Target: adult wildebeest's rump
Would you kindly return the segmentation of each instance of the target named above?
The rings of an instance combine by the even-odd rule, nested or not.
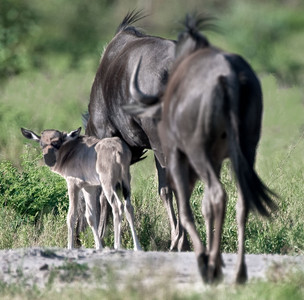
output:
[[[144,92],[149,93],[157,93],[162,90],[166,83],[170,66],[174,58],[175,42],[170,40],[144,34],[131,25],[143,17],[138,13],[132,12],[126,16],[118,28],[115,36],[108,45],[104,51],[91,91],[90,100],[88,109],[89,115],[86,128],[86,134],[100,138],[117,136],[124,140],[130,148],[132,152],[132,163],[137,162],[142,155],[145,149],[151,149],[154,151],[156,164],[158,172],[159,186],[159,193],[165,204],[169,217],[171,229],[171,249],[178,247],[180,251],[186,243],[184,243],[185,238],[177,223],[172,204],[172,192],[167,186],[164,167],[164,160],[156,127],[153,120],[129,115],[123,109],[123,105],[130,103],[133,101],[129,92],[129,85],[132,72],[138,61],[138,57],[143,56],[142,67],[139,76],[139,81]],[[106,218],[102,215],[101,222],[105,222]],[[105,227],[103,223],[100,227],[103,232]]]
[[[94,137],[80,136],[80,129],[67,133],[56,130],[44,130],[40,137],[32,131],[21,128],[22,133],[26,138],[34,140],[40,143],[46,165],[50,167],[52,171],[62,176],[67,182],[69,197],[69,209],[67,218],[68,232],[68,248],[72,250],[74,242],[74,230],[76,218],[76,212],[80,191],[83,193],[86,205],[86,219],[93,231],[96,249],[102,249],[102,244],[97,229],[97,221],[98,219],[96,207],[98,199],[97,194],[101,185],[103,192],[111,206],[113,211],[114,229],[114,248],[119,249],[121,245],[121,226],[123,206],[116,191],[119,186],[125,199],[125,208],[126,214],[131,230],[134,243],[134,250],[141,250],[134,227],[134,220],[133,209],[130,198],[130,174],[129,169],[132,155],[128,147],[119,137],[107,138],[100,140]]]
[[[138,106],[137,114],[141,109],[145,115],[149,115],[149,110],[156,111],[161,111],[161,119],[158,124],[158,130],[166,160],[166,164],[171,184],[176,193],[180,219],[182,225],[189,234],[192,240],[200,272],[205,282],[213,282],[219,280],[222,276],[222,261],[220,251],[221,236],[226,204],[226,194],[220,181],[220,172],[223,160],[229,157],[235,172],[238,189],[237,215],[238,229],[238,258],[236,274],[236,282],[244,282],[247,278],[247,273],[244,257],[244,241],[245,225],[249,209],[255,209],[264,216],[268,216],[271,209],[276,207],[271,198],[272,193],[261,181],[254,170],[256,149],[260,136],[262,112],[262,93],[259,81],[252,69],[244,59],[237,55],[228,53],[213,47],[205,37],[200,34],[198,27],[205,20],[191,17],[187,17],[185,22],[186,30],[180,34],[176,48],[176,61],[172,69],[166,89],[162,98],[154,97],[154,108],[142,109],[146,99],[151,104],[153,100],[153,96],[145,95],[141,92],[137,77],[139,66],[133,75],[130,89],[134,98],[140,100],[142,105]],[[205,188],[202,209],[206,224],[207,240],[207,250],[202,243],[194,223],[189,201],[192,190],[197,179],[205,181]]]

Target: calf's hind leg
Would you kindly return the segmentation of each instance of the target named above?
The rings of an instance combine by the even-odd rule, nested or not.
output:
[[[101,240],[98,233],[97,219],[96,216],[97,211],[96,207],[97,203],[97,191],[98,191],[96,187],[85,187],[87,188],[83,188],[83,193],[85,198],[86,206],[86,218],[88,223],[92,230],[94,237],[95,245],[96,249],[102,249],[102,245]]]
[[[111,184],[106,183],[102,185],[102,188],[107,199],[112,208],[113,217],[114,229],[114,249],[120,249],[121,247],[121,226],[122,218],[123,206],[116,192]]]
[[[126,217],[130,227],[132,235],[134,246],[134,251],[138,251],[142,250],[137,236],[134,224],[134,209],[131,203],[130,194],[130,183],[129,185],[130,180],[123,182],[122,186],[123,194],[125,201],[125,209]]]

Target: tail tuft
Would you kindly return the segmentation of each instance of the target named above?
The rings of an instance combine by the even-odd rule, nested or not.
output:
[[[118,33],[125,30],[133,24],[138,21],[146,17],[147,16],[143,14],[143,10],[136,11],[135,9],[130,12],[128,12],[126,16],[125,16],[123,20],[119,25],[116,31],[116,33]]]

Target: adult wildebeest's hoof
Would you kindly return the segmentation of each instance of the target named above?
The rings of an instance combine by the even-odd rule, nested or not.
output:
[[[209,256],[204,253],[203,253],[198,256],[197,261],[200,274],[204,282],[204,283],[208,283],[208,266]]]
[[[236,275],[235,282],[238,284],[243,284],[247,281],[248,277],[247,272],[247,268],[245,264],[243,264],[242,267],[241,267],[237,270]]]
[[[209,264],[208,269],[208,283],[211,284],[216,284],[220,283],[223,279],[223,274],[222,269],[220,265],[216,266],[210,266]]]

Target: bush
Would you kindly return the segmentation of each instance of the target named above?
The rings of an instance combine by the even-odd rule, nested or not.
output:
[[[13,166],[12,162],[6,161],[0,162],[0,206],[5,207],[12,208],[24,219],[35,222],[44,214],[52,212],[57,213],[59,205],[60,206],[67,210],[68,204],[67,190],[65,180],[53,173],[46,166],[38,166],[38,163],[41,159],[41,155],[37,155],[37,153],[26,148],[26,152],[22,155],[21,160],[22,169],[20,170]]]
[[[304,24],[303,3],[300,3],[292,5],[277,3],[278,1],[259,2],[253,1],[238,1],[236,0],[231,2],[223,16],[223,25],[227,39],[236,52],[244,56],[255,67],[256,71],[266,73],[272,73],[285,82],[291,83],[298,82],[303,79],[304,59],[297,54],[303,47],[303,36]],[[241,24],[247,24],[243,27]]]
[[[25,69],[29,68],[33,60],[33,46],[32,42],[38,32],[38,28],[36,24],[37,18],[36,14],[27,1],[21,0],[1,0],[0,7],[0,79],[6,78],[9,76],[19,73]]]

